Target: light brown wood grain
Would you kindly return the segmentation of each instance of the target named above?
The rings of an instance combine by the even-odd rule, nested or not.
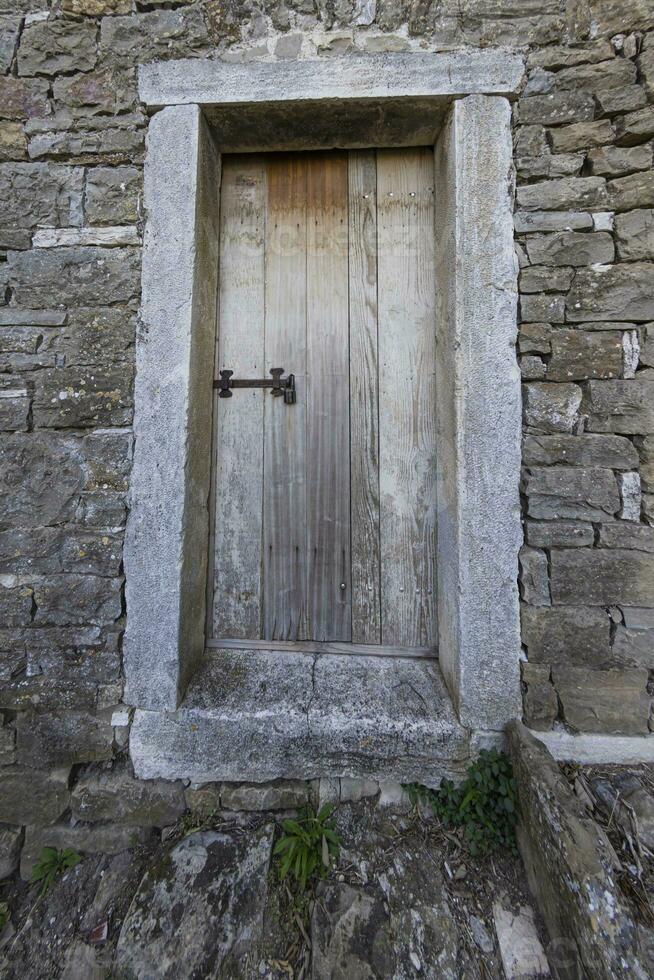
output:
[[[240,390],[231,398],[215,398],[215,424],[217,444],[215,475],[214,587],[213,634],[255,639],[261,635],[261,550],[263,474],[263,391],[255,389]],[[224,157],[221,193],[218,348],[217,367],[233,370],[236,377],[259,377],[264,370],[264,281],[265,165],[262,156]]]
[[[382,644],[416,646],[436,644],[436,516],[435,301],[433,152],[423,148],[377,151],[378,237],[380,503]]]
[[[376,159],[375,150],[349,152],[349,257],[351,462],[352,638],[355,643],[381,643],[381,601],[379,519],[379,463],[378,396]]]
[[[346,153],[309,154],[307,177],[307,542],[309,617],[308,635],[315,640],[349,640],[351,635],[349,399],[348,274],[348,185]]]

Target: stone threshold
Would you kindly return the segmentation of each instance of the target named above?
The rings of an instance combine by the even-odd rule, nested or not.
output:
[[[189,779],[196,784],[215,781],[260,782],[283,778],[353,777],[437,785],[443,777],[458,778],[470,762],[470,732],[460,725],[436,661],[409,659],[224,649],[211,651],[189,685],[184,701],[174,713],[136,709],[130,737],[130,751],[137,778]]]
[[[576,734],[563,731],[531,731],[532,735],[544,744],[555,759],[561,761],[572,761],[584,764],[623,764],[654,763],[654,733],[640,736],[627,736],[584,733]]]

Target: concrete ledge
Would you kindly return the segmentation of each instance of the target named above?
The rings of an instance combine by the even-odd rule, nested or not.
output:
[[[473,93],[510,95],[518,93],[524,74],[523,57],[508,52],[488,50],[450,53],[403,53],[338,57],[321,60],[266,62],[252,62],[243,65],[214,60],[189,59],[144,65],[139,68],[139,94],[141,101],[153,109],[175,104],[224,105],[230,104],[295,103],[396,98],[455,97]]]
[[[469,760],[469,733],[459,725],[436,664],[403,660],[229,650],[212,657],[192,680],[181,708],[172,713],[136,710],[129,747],[138,778],[189,779],[197,783],[219,780],[261,782],[283,777],[302,779],[343,776],[437,784],[443,776],[456,776],[464,770]]]
[[[615,736],[596,734],[572,734],[565,732],[533,732],[534,737],[543,742],[556,760],[568,760],[586,764],[607,764],[618,763],[625,764],[650,763],[654,762],[654,733],[648,736]]]

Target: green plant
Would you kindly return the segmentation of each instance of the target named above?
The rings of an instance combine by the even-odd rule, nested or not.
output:
[[[40,855],[33,869],[31,879],[32,883],[41,882],[40,896],[46,894],[56,878],[61,875],[81,861],[81,855],[71,849],[58,850],[52,847],[46,846],[41,849]]]
[[[477,760],[468,768],[466,780],[458,787],[448,780],[444,780],[438,790],[432,790],[418,784],[410,784],[406,788],[413,803],[420,801],[429,804],[444,825],[462,828],[464,839],[472,856],[485,854],[491,851],[504,848],[516,853],[515,826],[517,815],[517,802],[516,787],[510,762],[505,754],[492,750],[481,750]]]
[[[329,804],[325,804],[316,815],[310,806],[306,808],[304,815],[297,820],[287,819],[282,822],[283,833],[276,845],[274,852],[279,860],[279,873],[282,880],[290,873],[296,880],[301,890],[305,889],[308,881],[314,876],[324,877],[333,862],[337,860],[340,849],[340,839],[332,824],[328,820],[334,808]]]
[[[1,933],[8,921],[10,916],[10,912],[9,908],[8,903],[4,902],[0,902],[0,931]]]

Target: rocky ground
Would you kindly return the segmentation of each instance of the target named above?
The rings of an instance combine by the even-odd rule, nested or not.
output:
[[[338,863],[328,876],[303,893],[280,879],[272,851],[284,813],[215,813],[202,819],[187,816],[160,836],[112,857],[88,856],[59,879],[42,899],[36,887],[11,877],[0,888],[0,901],[7,901],[12,912],[0,955],[0,976],[5,980],[105,980],[109,978],[294,978],[439,978],[479,980],[547,974],[546,937],[533,911],[520,858],[509,853],[471,860],[456,834],[445,830],[430,814],[416,809],[397,812],[364,800],[339,805],[333,818],[343,844]]]
[[[586,806],[596,822],[606,833],[614,849],[618,883],[636,921],[649,930],[654,929],[654,765],[626,766],[581,766],[567,764],[562,767],[576,794]]]

